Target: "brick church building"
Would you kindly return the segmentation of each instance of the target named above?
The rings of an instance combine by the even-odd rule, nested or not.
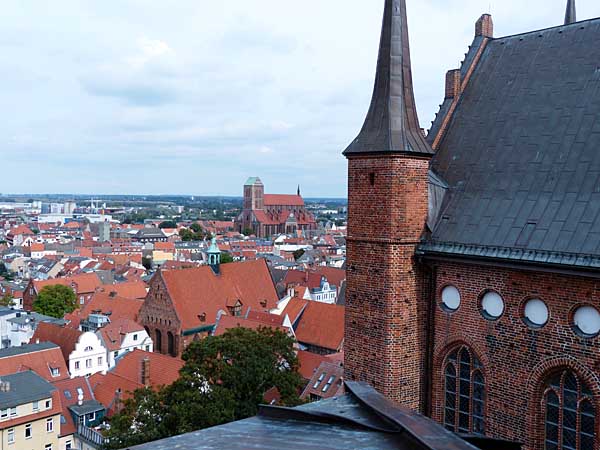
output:
[[[569,0],[564,25],[502,38],[494,37],[492,17],[484,14],[477,22],[474,40],[461,67],[446,74],[446,96],[428,135],[419,126],[413,91],[405,0],[386,0],[373,98],[363,128],[344,153],[348,160],[349,206],[345,356],[345,378],[369,382],[385,395],[437,420],[450,430],[522,442],[527,450],[599,450],[600,442],[600,19],[576,22],[574,0]]]
[[[264,186],[259,177],[250,177],[244,185],[243,210],[236,221],[236,229],[241,232],[251,230],[257,237],[269,237],[276,234],[293,234],[299,231],[306,231],[315,230],[317,226],[313,214],[306,209],[299,187],[296,195],[264,194]]]

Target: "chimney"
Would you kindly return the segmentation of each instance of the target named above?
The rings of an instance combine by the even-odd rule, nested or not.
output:
[[[493,38],[493,25],[492,16],[489,14],[483,14],[480,18],[476,23],[475,30],[475,36],[480,36],[488,38]]]
[[[460,94],[461,80],[461,73],[460,69],[456,69],[452,70],[449,70],[446,75],[445,90],[445,99],[452,99],[456,97]]]
[[[142,361],[141,372],[141,383],[145,386],[149,386],[150,384],[150,361],[149,357],[145,357]]]

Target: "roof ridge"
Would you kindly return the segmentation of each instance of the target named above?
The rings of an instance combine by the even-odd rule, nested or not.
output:
[[[524,32],[512,34],[506,36],[490,38],[490,41],[494,42],[495,41],[499,41],[516,37],[548,31],[560,28],[564,28],[575,27],[575,26],[590,22],[600,21],[600,16],[595,18],[586,19],[575,22],[568,24],[562,24],[558,25]]]

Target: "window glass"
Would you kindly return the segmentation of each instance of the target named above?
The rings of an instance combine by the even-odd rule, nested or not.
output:
[[[504,302],[502,298],[498,293],[493,291],[488,291],[482,298],[481,307],[485,317],[491,319],[497,319],[503,314],[504,310]]]
[[[544,326],[547,322],[549,317],[549,313],[548,309],[546,305],[542,300],[538,299],[531,299],[526,302],[525,306],[524,315],[527,322],[531,325],[535,327],[539,327]]]
[[[442,302],[444,306],[448,309],[453,311],[458,309],[460,305],[461,299],[460,294],[458,290],[455,286],[450,285],[445,287],[442,291]]]
[[[591,306],[582,306],[577,309],[575,313],[573,318],[575,327],[583,334],[590,336],[596,336],[600,331],[600,314],[597,309]]]

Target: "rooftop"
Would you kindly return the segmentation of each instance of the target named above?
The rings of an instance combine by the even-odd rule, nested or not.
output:
[[[0,391],[0,409],[4,409],[17,406],[22,404],[50,398],[55,389],[50,383],[32,371],[22,372],[9,375],[2,376],[2,381],[10,384],[9,392]]]

